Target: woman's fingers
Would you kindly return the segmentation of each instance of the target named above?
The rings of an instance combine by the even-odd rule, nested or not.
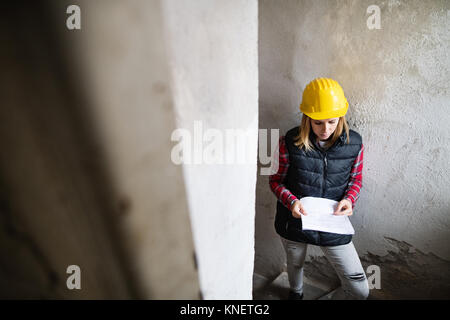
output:
[[[292,209],[292,215],[296,218],[301,218],[301,215],[307,215],[300,201],[297,200],[294,204],[293,208]]]
[[[292,212],[292,215],[296,218],[301,218],[301,215],[298,209],[294,209]]]
[[[335,213],[334,211],[334,215],[352,215],[352,207],[347,200],[341,200],[343,201],[339,202],[338,207],[337,206]]]
[[[301,214],[305,215],[306,216],[307,215],[306,211],[302,205],[300,204],[299,210]]]
[[[338,204],[338,205],[334,213],[336,215],[342,215],[342,211],[343,207],[345,210],[347,207],[346,208],[346,203],[344,201],[340,201]]]
[[[352,215],[352,210],[350,209],[345,209],[345,210],[334,213],[334,215]]]
[[[301,212],[301,208],[299,205],[296,209],[297,218],[301,218],[302,210]]]

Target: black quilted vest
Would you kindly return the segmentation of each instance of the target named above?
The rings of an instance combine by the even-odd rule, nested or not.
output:
[[[298,136],[299,126],[291,129],[286,133],[285,140],[289,156],[289,167],[284,184],[298,199],[308,196],[325,198],[337,201],[342,200],[350,178],[350,172],[354,162],[361,148],[362,138],[357,132],[349,129],[350,143],[346,144],[346,135],[345,130],[332,146],[325,150],[321,149],[316,141],[316,136],[311,129],[310,140],[313,145],[313,150],[306,152],[304,148],[300,149],[294,145],[294,137]],[[300,218],[294,218],[290,210],[277,200],[277,208],[275,220],[275,228],[277,233],[284,238],[294,241],[307,243],[320,246],[333,246],[347,244],[352,240],[352,235],[346,235],[310,230],[302,230],[302,223]]]

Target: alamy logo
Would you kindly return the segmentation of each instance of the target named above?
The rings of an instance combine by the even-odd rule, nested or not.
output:
[[[80,29],[81,29],[81,10],[79,6],[77,5],[69,5],[67,8],[66,12],[67,14],[71,14],[66,20],[66,25],[69,30]]]
[[[77,289],[81,289],[81,270],[79,266],[77,265],[71,265],[67,267],[66,273],[71,275],[67,278],[66,285],[69,290]]]
[[[371,15],[367,18],[366,24],[369,30],[377,29],[381,29],[381,20],[380,7],[376,5],[370,5],[367,9],[367,14]]]
[[[224,165],[234,165],[257,164],[258,158],[262,166],[270,165],[270,167],[261,167],[260,175],[270,175],[278,172],[278,162],[276,158],[279,136],[279,129],[270,129],[270,141],[268,141],[268,129],[225,129],[209,128],[204,130],[202,121],[194,121],[194,127],[193,132],[187,129],[179,128],[173,131],[170,139],[178,143],[171,149],[171,161],[177,165],[219,164]],[[259,137],[259,148],[257,148],[258,139]],[[255,157],[258,151],[259,158]],[[270,152],[268,155],[268,146]]]
[[[366,272],[367,274],[371,274],[371,275],[367,277],[369,285],[369,289],[381,289],[381,274],[380,267],[377,265],[371,265],[367,267]]]

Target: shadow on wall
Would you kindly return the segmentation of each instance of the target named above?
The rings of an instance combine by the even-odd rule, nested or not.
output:
[[[89,116],[89,106],[72,81],[49,15],[49,7],[40,2],[26,2],[16,1],[2,7],[0,22],[1,46],[0,54],[2,98],[0,112],[0,142],[3,156],[0,161],[0,297],[6,299],[42,298],[47,299],[122,299],[143,297],[136,279],[132,277],[130,265],[122,247],[123,241],[117,227],[117,218],[126,213],[130,205],[116,193],[109,177],[107,162],[104,158]],[[80,265],[83,277],[82,290],[68,290],[66,286],[67,266],[75,263]]]
[[[259,129],[279,129],[280,137],[289,129],[300,124],[301,112],[292,106],[298,102],[292,103],[301,96],[300,87],[294,88],[291,83],[293,79],[295,52],[295,32],[279,34],[279,29],[271,24],[278,21],[267,18],[271,11],[276,9],[276,3],[260,1],[258,13],[259,25],[258,23],[259,33],[258,51],[259,59]],[[276,207],[276,197],[271,191],[269,185],[269,176],[257,174],[256,197],[255,228],[255,256],[254,271],[259,274],[269,279],[275,279],[284,268],[285,258],[284,250],[274,227],[274,223]],[[283,55],[274,55],[274,51],[278,50],[283,47]],[[291,17],[285,17],[285,24],[294,23]],[[262,170],[258,162],[258,174]],[[269,79],[265,74],[273,74]],[[269,145],[266,150],[271,150]]]

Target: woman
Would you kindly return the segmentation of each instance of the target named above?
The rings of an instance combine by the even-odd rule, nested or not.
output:
[[[308,196],[331,199],[338,202],[335,215],[351,215],[362,185],[363,153],[364,149],[361,136],[356,132],[349,129],[345,117],[348,107],[348,103],[339,84],[332,79],[318,78],[309,83],[304,90],[300,109],[303,114],[300,126],[291,129],[280,138],[277,158],[279,162],[278,172],[270,176],[269,182],[271,189],[278,198],[275,225],[276,232],[280,235],[287,257],[287,268],[290,287],[289,299],[303,299],[303,267],[308,244],[319,246],[336,271],[341,281],[341,287],[333,294],[332,299],[366,299],[369,293],[368,281],[352,241],[352,236],[311,230],[302,230],[301,215],[307,215],[299,199]]]

